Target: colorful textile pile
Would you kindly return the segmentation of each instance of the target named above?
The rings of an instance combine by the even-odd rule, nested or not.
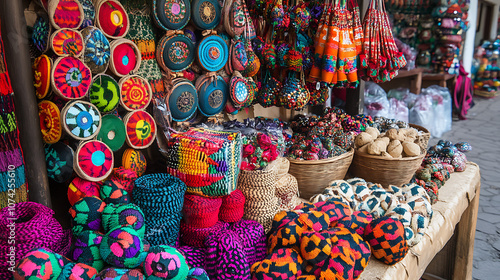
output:
[[[409,246],[413,246],[419,243],[423,237],[433,215],[430,198],[424,188],[415,184],[407,184],[400,187],[392,186],[387,190],[378,184],[368,183],[364,180],[360,178],[354,178],[346,181],[342,180],[333,181],[322,193],[311,197],[311,202],[326,201],[333,199],[339,200],[348,205],[355,211],[365,211],[374,219],[378,219],[384,217],[389,217],[401,222],[404,227],[404,231],[405,239]]]
[[[135,187],[132,193],[132,197],[135,204],[140,207],[144,214],[146,226],[145,239],[152,245],[166,245],[175,246],[178,241],[180,223],[182,216],[181,212],[183,205],[186,186],[181,180],[168,174],[157,173],[159,174],[150,174],[139,177],[135,182]]]
[[[212,196],[222,196],[230,194],[236,187],[241,157],[241,136],[239,132],[228,132],[197,128],[193,128],[184,133],[172,133],[168,145],[166,165],[168,173],[179,178],[186,184],[188,193],[211,197]]]
[[[373,220],[368,213],[360,211],[353,211],[349,205],[338,200],[333,199],[328,201],[313,203],[304,203],[300,205],[293,211],[282,211],[275,216],[271,232],[268,239],[268,255],[263,261],[255,263],[251,268],[253,279],[310,279],[306,277],[317,279],[357,279],[367,265],[372,254],[378,259],[388,264],[394,264],[403,259],[408,250],[404,235],[403,225],[398,221],[390,218],[386,220]],[[391,223],[385,227],[383,222]]]
[[[425,188],[433,204],[438,200],[438,191],[450,177],[450,174],[454,172],[461,172],[466,170],[467,159],[465,153],[469,152],[473,148],[468,142],[461,142],[454,144],[450,141],[444,140],[440,140],[437,145],[435,145],[429,148],[420,168],[416,171],[415,175],[412,179],[413,182]]]
[[[43,247],[60,254],[65,255],[69,252],[71,245],[71,230],[63,230],[60,223],[53,217],[54,211],[46,206],[33,202],[21,202],[14,205],[13,211],[8,207],[3,208],[0,212],[0,230],[3,234],[0,238],[0,256],[1,260],[0,271],[0,278],[5,279],[9,278],[13,274],[8,270],[8,266],[12,266],[23,257],[31,250]],[[15,236],[15,243],[12,245],[12,240],[11,236]]]

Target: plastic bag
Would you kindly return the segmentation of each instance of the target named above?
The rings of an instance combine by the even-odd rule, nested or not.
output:
[[[432,96],[429,95],[419,94],[416,99],[414,105],[409,111],[410,112],[409,117],[409,122],[413,124],[419,125],[424,127],[430,131],[433,129],[434,115],[433,107]]]
[[[386,92],[379,86],[375,83],[371,82],[366,82],[364,96],[364,114],[374,117],[376,116],[380,116],[389,118],[393,118],[390,112],[390,105],[387,96]]]
[[[388,99],[394,98],[401,101],[402,100],[409,94],[410,94],[410,90],[407,88],[399,88],[395,89],[392,89],[388,91],[387,96]]]
[[[432,137],[440,138],[447,131],[451,130],[452,126],[452,100],[451,95],[448,88],[434,85],[422,90],[422,94],[430,96],[432,99],[432,104],[434,116],[434,121],[432,126],[430,130]]]
[[[389,99],[391,115],[392,114],[394,119],[399,120],[406,122],[410,121],[409,120],[409,111],[407,106],[405,102],[401,100],[399,100],[395,98],[391,98]]]

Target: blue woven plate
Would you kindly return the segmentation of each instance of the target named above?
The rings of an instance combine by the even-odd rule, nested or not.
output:
[[[228,60],[228,47],[224,40],[219,36],[215,35],[211,35],[204,38],[199,44],[197,50],[197,58],[200,64],[205,71],[212,72],[216,72],[220,70],[224,67]]]
[[[195,87],[189,82],[181,82],[174,85],[172,92],[168,99],[168,103],[171,113],[173,121],[184,121],[190,118],[195,112],[198,106],[198,96]]]
[[[213,29],[219,24],[221,17],[221,7],[218,0],[194,0],[192,4],[192,21],[196,27],[202,30]]]
[[[194,45],[191,39],[184,35],[177,34],[173,36],[162,39],[159,44],[160,66],[168,68],[170,71],[177,72],[182,71],[186,69],[191,65],[194,60]]]
[[[189,21],[191,13],[191,4],[189,0],[153,0],[153,17],[157,25],[161,28],[165,30],[179,30],[185,27]]]
[[[226,83],[221,76],[217,76],[217,79],[210,83],[208,81],[200,86],[198,93],[199,103],[198,108],[201,113],[206,116],[212,116],[221,112],[226,104],[228,97],[228,87]]]

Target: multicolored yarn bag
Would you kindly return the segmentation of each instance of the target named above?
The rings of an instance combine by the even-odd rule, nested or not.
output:
[[[212,234],[220,231],[230,226],[226,223],[221,221],[217,221],[213,226],[204,228],[197,228],[190,225],[183,221],[181,221],[180,228],[180,240],[185,244],[199,248],[205,248],[205,242],[206,238]]]
[[[108,40],[102,32],[101,30],[93,26],[88,26],[81,31],[84,43],[83,61],[90,69],[93,74],[103,73],[107,70],[111,56],[110,45]]]
[[[98,270],[99,271],[103,269],[105,265],[105,263],[100,254],[99,248],[102,240],[103,234],[96,231],[86,230],[74,235],[76,239],[71,257],[71,258],[77,262],[86,264]]]
[[[111,229],[102,239],[100,246],[100,253],[104,261],[113,266],[121,268],[134,268],[140,265],[144,261],[146,254],[143,249],[144,245],[142,238],[139,235],[136,230],[130,227],[124,227],[118,226],[118,227]]]
[[[52,34],[52,26],[46,13],[39,13],[35,22],[33,28],[30,40],[32,45],[35,50],[35,53],[45,53],[48,49],[50,44],[49,42],[50,38],[50,34]]]
[[[53,32],[50,39],[51,47],[55,54],[59,56],[71,56],[78,57],[82,54],[84,46],[83,43],[83,39],[82,35],[79,31],[67,28],[63,28]]]
[[[144,214],[146,225],[146,240],[153,245],[168,244],[172,246],[176,243],[179,232],[180,221],[182,217],[180,213],[183,207],[184,195],[187,186],[179,179],[168,174],[156,173],[158,174],[150,174],[139,177],[135,182],[135,186],[132,192],[132,197],[135,204],[140,207]]]
[[[181,0],[177,1],[167,0],[153,0],[153,18],[157,25],[161,28],[167,31],[170,30],[179,30],[185,27],[188,23],[190,19],[191,15],[191,1]]]
[[[247,24],[244,6],[245,1],[241,0],[231,0],[224,2],[223,13],[225,16],[224,23],[224,27],[229,36],[233,38],[236,36],[243,34]]]
[[[63,28],[69,28],[78,29],[81,25],[84,19],[84,12],[82,6],[78,0],[51,0],[48,5],[48,9],[49,17],[50,21],[54,28],[58,29]]]
[[[214,226],[218,221],[219,210],[222,203],[222,198],[217,197],[213,198],[209,197],[205,197],[197,195],[186,195],[184,199],[183,214],[183,219],[186,224],[195,228],[208,228]]]
[[[229,94],[232,105],[237,109],[241,108],[247,101],[250,95],[247,80],[243,77],[239,71],[234,71],[229,86]]]
[[[197,28],[203,30],[214,29],[220,23],[221,19],[222,8],[217,0],[194,0],[192,4],[192,10],[191,8],[192,16],[192,21]]]
[[[263,84],[256,96],[256,100],[257,100],[259,104],[265,108],[270,107],[276,105],[277,98],[279,94],[282,89],[282,82],[272,76],[271,75],[269,70],[266,70],[266,72]]]
[[[205,196],[223,196],[229,194],[236,189],[236,183],[239,171],[241,147],[241,134],[238,132],[233,132],[217,131],[199,128],[193,128],[184,133],[172,133],[171,138],[168,144],[167,159],[166,163],[167,167],[167,172],[181,179],[187,186],[187,192]]]
[[[242,40],[238,39],[232,39],[231,42],[230,51],[229,56],[230,54],[230,63],[232,67],[230,69],[230,73],[227,74],[232,74],[232,70],[242,71],[247,67],[248,63],[248,59],[246,51],[244,42]]]
[[[53,144],[59,141],[62,135],[61,115],[58,107],[50,101],[44,100],[37,104],[38,105],[40,124],[43,139],[45,143],[49,144]]]
[[[101,29],[106,36],[112,39],[117,39],[122,38],[128,33],[130,26],[130,22],[127,13],[121,3],[117,1],[113,0],[100,0],[96,6],[96,13],[95,17],[96,21],[96,26]]]
[[[65,144],[61,142],[56,142],[58,143],[46,145],[44,149],[45,151],[45,157],[48,177],[55,181],[59,183],[65,183],[70,179],[73,174],[74,162],[73,164],[74,156],[74,151],[70,146]],[[23,175],[24,178],[24,172]]]
[[[305,86],[302,80],[293,76],[289,75],[287,79],[285,80],[281,94],[278,95],[278,101],[281,106],[288,109],[292,109],[299,110],[305,106],[306,106],[310,98],[310,94],[308,90]]]
[[[134,269],[129,269],[110,267],[103,270],[97,274],[95,280],[143,280],[146,278],[143,274],[142,269],[138,268]]]
[[[16,265],[14,269],[13,279],[53,279],[60,280],[64,279],[73,280],[89,280],[94,279],[97,273],[97,269],[82,263],[74,263],[65,257],[44,248],[38,248],[31,251],[22,258]]]
[[[27,255],[30,250],[43,247],[66,256],[69,252],[71,245],[71,239],[72,235],[70,230],[64,230],[57,220],[53,217],[54,211],[46,206],[33,202],[22,202],[14,204],[16,211],[12,212],[9,207],[4,207],[0,212],[0,231],[4,233],[10,232],[11,219],[16,220],[16,244],[9,244],[8,234],[2,234],[0,237],[0,260],[5,264],[7,264],[10,259],[9,253],[12,254],[11,246],[15,247],[15,262],[19,261],[22,257]],[[13,275],[9,271],[7,265],[1,265],[0,268],[0,278],[7,279]]]
[[[308,104],[308,105],[313,106],[324,104],[329,97],[329,88],[327,84],[323,82],[306,82],[306,86],[310,93],[310,98]]]
[[[194,60],[195,56],[195,47],[193,41],[189,37],[185,36],[183,30],[169,30],[159,41],[156,51],[156,59],[161,68],[166,72],[170,71],[175,72],[180,72],[190,67]]]
[[[148,252],[143,264],[145,275],[147,279],[156,280],[164,279],[183,280],[188,276],[189,271],[189,267],[183,255],[175,248],[166,245],[152,246]]]
[[[108,177],[112,173],[114,162],[114,156],[112,150],[103,142],[96,140],[89,140],[91,141],[84,142],[79,145],[76,151],[73,164],[75,171],[80,177],[93,182],[101,181]]]
[[[99,197],[99,191],[102,184],[101,182],[94,182],[86,180],[76,176],[71,182],[68,187],[68,201],[72,206],[81,199],[85,197],[89,197],[94,196]]]
[[[198,94],[198,98],[199,102],[198,107],[199,111],[205,116],[212,116],[217,114],[221,112],[226,104],[228,97],[228,88],[227,84],[222,77],[214,74],[209,73],[199,77],[196,82],[196,87]]]
[[[256,75],[259,71],[261,66],[261,63],[258,57],[254,52],[251,44],[248,40],[245,42],[245,46],[248,59],[248,64],[242,72],[242,74],[246,77],[252,77]]]

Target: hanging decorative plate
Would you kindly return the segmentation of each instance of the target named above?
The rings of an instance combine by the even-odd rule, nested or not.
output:
[[[168,105],[171,112],[172,118],[175,121],[184,121],[190,118],[195,112],[198,105],[198,96],[195,88],[188,80],[183,80],[174,85],[171,93],[168,97]]]
[[[197,83],[198,98],[199,100],[198,108],[201,113],[206,116],[212,116],[221,112],[226,104],[228,96],[228,87],[226,83],[222,77],[218,76],[210,78],[202,76],[198,80],[201,82]]]
[[[56,60],[52,69],[51,79],[53,88],[57,94],[66,99],[79,99],[85,97],[88,91],[92,80],[92,76],[89,68],[79,59],[72,57],[63,57]]]
[[[74,101],[66,105],[61,112],[64,130],[72,137],[78,140],[87,140],[92,138],[96,136],[101,126],[101,116],[98,110],[95,106],[88,102],[82,101]]]
[[[141,55],[140,51],[135,43],[129,40],[125,39],[119,39],[111,42],[110,46],[111,48],[111,53],[110,68],[112,72],[116,75],[120,77],[131,74],[133,72],[135,72],[139,69],[141,61]]]
[[[149,104],[152,98],[152,93],[151,88],[148,82],[143,78],[139,76],[136,75],[132,76],[128,76],[124,77],[119,81],[120,97],[120,103],[125,109],[129,111],[145,109]]]
[[[192,4],[192,20],[195,26],[201,30],[214,29],[219,23],[221,19],[221,7],[218,0],[194,0]]]
[[[179,30],[185,27],[189,21],[191,13],[191,4],[189,0],[153,0],[153,17],[157,25],[161,28],[165,30]]]
[[[97,27],[99,27],[107,37],[114,39],[122,38],[128,33],[129,29],[129,19],[128,15],[123,7],[120,2],[113,0],[101,0],[96,7],[96,15],[95,19]]]
[[[47,145],[45,147],[45,157],[46,161],[47,173],[48,177],[52,179],[58,183],[63,183],[71,179],[73,172],[73,167],[74,153],[73,149],[69,146],[61,142],[56,142],[58,143]]]
[[[83,8],[78,0],[50,0],[48,6],[49,18],[51,23],[56,29],[65,28],[69,28],[78,29],[81,25],[84,19],[84,15]]]
[[[61,120],[61,116],[59,108],[52,102],[44,100],[39,103],[38,105],[40,124],[43,139],[45,143],[52,144],[57,142],[60,140],[62,133]]]
[[[81,33],[83,37],[84,47],[83,60],[90,69],[93,74],[102,73],[107,70],[110,59],[110,45],[108,39],[104,35],[101,30],[93,26],[88,27],[83,29]]]
[[[52,27],[49,20],[48,16],[46,14],[40,13],[37,18],[33,26],[32,34],[31,39],[33,46],[38,52],[44,53],[48,50],[49,44],[50,35],[52,31]]]
[[[125,141],[126,137],[125,127],[123,121],[118,117],[110,114],[102,117],[102,124],[99,132],[96,139],[103,142],[110,147],[112,151],[116,151],[120,149],[123,145]]]
[[[42,55],[34,60],[32,67],[34,82],[35,91],[37,98],[42,99],[46,97],[49,92],[51,83],[51,74],[52,62],[50,58],[46,55]]]
[[[82,6],[84,14],[84,19],[80,27],[81,29],[89,26],[93,26],[94,25],[95,15],[95,8],[93,3],[92,0],[79,0]]]
[[[166,35],[160,40],[157,50],[157,61],[164,71],[168,71],[177,72],[182,71],[190,67],[193,61],[195,56],[194,51],[195,47],[191,39],[184,35],[182,31],[168,31]]]
[[[73,164],[76,172],[81,178],[94,182],[101,181],[107,178],[112,172],[114,164],[114,160],[113,153],[109,147],[103,142],[95,140],[93,140],[82,143],[77,149]]]
[[[72,56],[79,57],[82,53],[84,47],[83,44],[83,40],[82,35],[79,31],[65,28],[57,30],[51,36],[50,43],[51,41],[51,47],[55,54],[59,56]]]
[[[246,102],[249,96],[249,94],[247,82],[241,75],[238,71],[234,71],[234,74],[230,81],[229,92],[230,97],[235,107],[239,107],[238,108]]]
[[[95,76],[93,80],[92,85],[89,91],[89,99],[92,104],[102,113],[109,113],[115,110],[118,106],[120,98],[120,88],[118,84],[114,78],[108,75],[104,74],[100,74]]]
[[[156,137],[156,125],[154,120],[151,115],[144,111],[141,110],[128,113],[124,118],[125,127],[126,131],[126,138],[127,144],[131,147],[135,149],[143,149],[148,147],[152,144]]]
[[[224,40],[220,37],[216,35],[210,35],[202,39],[198,46],[197,51],[197,58],[200,64],[205,71],[212,72],[216,72],[220,70],[224,67],[228,60],[228,47]]]

